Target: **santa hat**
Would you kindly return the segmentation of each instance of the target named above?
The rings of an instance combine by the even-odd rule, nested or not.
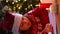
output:
[[[12,30],[13,34],[19,34],[19,27],[21,23],[22,17],[22,15],[17,13],[16,12],[14,22]]]

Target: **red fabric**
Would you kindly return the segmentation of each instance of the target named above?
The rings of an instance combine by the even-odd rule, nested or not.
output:
[[[40,22],[38,23],[40,23],[44,26],[42,26],[44,30],[46,24],[49,23],[48,11],[45,9],[47,8],[51,5],[49,4],[41,4],[41,6],[37,8],[35,8],[31,11],[33,12],[27,13],[24,15],[27,16],[30,20],[32,25],[30,29],[28,30],[30,31],[24,31],[23,34],[37,34],[37,24],[38,24],[35,18],[35,17],[39,17],[40,18]]]
[[[41,6],[38,6],[42,9],[43,8],[49,8],[49,6],[53,3],[40,3],[39,5]]]
[[[11,14],[7,12],[5,17],[3,21],[2,22],[2,28],[5,29],[10,30],[10,32],[13,26],[14,20],[14,16]]]
[[[21,34],[36,34],[37,32],[37,20],[36,22],[35,18],[32,13],[28,13],[26,16],[28,17],[31,22],[31,24],[32,24],[30,29],[26,31],[25,31]]]

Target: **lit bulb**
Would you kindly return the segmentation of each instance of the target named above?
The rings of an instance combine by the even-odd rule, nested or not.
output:
[[[32,4],[31,5],[32,7]]]
[[[17,8],[20,9],[20,8],[21,7]]]
[[[18,2],[17,0],[16,3]]]
[[[16,7],[20,6],[19,5],[18,3]]]
[[[5,1],[8,2],[8,0]]]
[[[15,7],[14,6],[14,8],[15,8]]]
[[[25,1],[27,0],[23,0]]]
[[[11,3],[14,4],[14,2]]]
[[[19,10],[22,6],[19,6],[21,7],[18,7]]]
[[[21,0],[17,0],[19,1]]]
[[[27,10],[27,8],[24,9]]]
[[[30,8],[30,5],[27,7]]]

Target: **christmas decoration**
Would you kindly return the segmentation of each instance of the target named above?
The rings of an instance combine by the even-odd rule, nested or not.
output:
[[[34,8],[34,6],[40,2],[40,0],[3,0],[2,2],[1,0],[1,4],[4,6],[1,7],[4,7],[6,5],[12,9],[12,11],[17,11],[15,12],[19,11],[19,13],[24,14],[30,10]],[[14,7],[15,7],[15,8],[14,9]]]
[[[4,6],[8,6],[8,9],[13,12],[16,11],[14,12],[19,12],[20,14],[24,14],[29,11],[33,9],[35,6],[36,5],[41,2],[39,1],[41,0],[4,0],[0,1],[0,6],[1,4],[0,8],[4,8]],[[1,13],[0,15],[1,17]]]

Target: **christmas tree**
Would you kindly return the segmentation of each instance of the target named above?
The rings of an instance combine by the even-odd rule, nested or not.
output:
[[[10,11],[11,9],[13,13],[13,11],[18,12],[21,14],[24,14],[29,11],[32,10],[35,6],[36,5],[41,2],[39,1],[41,0],[14,0],[16,1],[12,0],[4,0],[0,1],[0,3],[1,6],[0,7],[1,9],[5,6],[7,5]],[[0,15],[1,17],[1,13]]]

